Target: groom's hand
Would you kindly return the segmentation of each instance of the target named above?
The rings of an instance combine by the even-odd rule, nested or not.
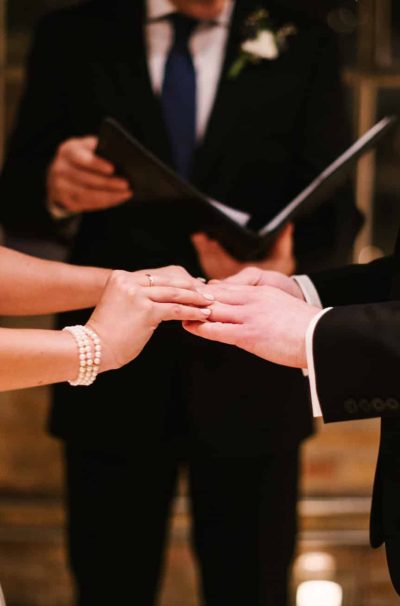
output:
[[[304,301],[304,295],[296,280],[282,273],[275,271],[264,270],[260,268],[252,266],[244,269],[238,273],[224,280],[222,283],[226,284],[248,286],[270,286],[281,290],[294,297]]]
[[[232,257],[217,241],[210,238],[205,233],[197,233],[192,236],[192,242],[195,247],[198,254],[200,264],[203,270],[205,276],[209,279],[224,279],[249,267],[249,263],[241,262]],[[262,269],[272,270],[283,273],[287,275],[293,273],[296,263],[293,251],[293,226],[290,224],[284,228],[266,257],[257,263],[252,263],[252,266]]]
[[[184,323],[184,328],[193,334],[207,339],[237,346],[260,357],[275,363],[292,367],[307,368],[305,337],[310,322],[321,310],[278,289],[267,286],[241,286],[222,283],[206,287],[208,292],[216,298],[216,302],[212,305],[210,318],[205,324],[189,322]]]

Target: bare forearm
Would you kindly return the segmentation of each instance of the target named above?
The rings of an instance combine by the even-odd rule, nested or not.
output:
[[[46,330],[34,330],[6,329],[2,328],[0,332],[0,391],[4,391],[42,385],[70,380],[74,380],[78,374],[79,366],[77,351],[77,346],[72,336],[66,332]]]
[[[110,274],[110,270],[97,268],[81,267],[36,258],[13,251],[0,246],[0,314],[7,315],[30,315],[43,314],[92,307],[96,305],[99,299]]]

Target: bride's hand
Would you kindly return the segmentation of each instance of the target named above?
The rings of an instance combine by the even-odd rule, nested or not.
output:
[[[212,301],[196,290],[200,283],[178,268],[166,268],[132,273],[122,271],[113,271],[108,281],[102,297],[89,320],[87,325],[95,331],[101,340],[103,352],[100,372],[119,368],[135,358],[142,350],[160,323],[167,320],[192,321],[205,321],[210,313],[208,308]]]
[[[154,282],[153,286],[172,286],[176,288],[189,289],[195,289],[202,285],[202,281],[197,278],[192,277],[183,267],[173,265],[154,269],[148,269],[136,271],[131,274],[140,286],[149,286],[149,280],[147,276],[150,274],[153,278]]]

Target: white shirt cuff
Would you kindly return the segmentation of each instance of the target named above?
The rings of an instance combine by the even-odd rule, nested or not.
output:
[[[315,329],[319,321],[326,313],[333,308],[326,308],[316,315],[310,323],[306,333],[306,352],[309,382],[310,388],[312,407],[314,417],[322,417],[322,411],[317,392],[316,377],[313,352],[313,340]]]
[[[307,275],[291,276],[296,282],[300,288],[303,294],[305,301],[310,304],[321,309],[323,306],[320,299],[319,295],[312,280]]]
[[[319,296],[317,291],[313,283],[310,278],[306,275],[300,275],[298,276],[294,275],[292,277],[301,289],[304,298],[307,303],[321,309],[323,307]],[[303,376],[308,377],[309,374],[308,369],[302,369]]]

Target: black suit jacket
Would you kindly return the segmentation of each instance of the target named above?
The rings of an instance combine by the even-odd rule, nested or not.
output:
[[[388,562],[393,584],[400,595],[400,244],[400,239],[394,255],[368,265],[351,267],[312,276],[325,306],[336,305],[320,321],[315,332],[314,352],[318,393],[326,422],[381,417],[381,440],[374,488],[371,521],[371,543],[375,548],[385,542]]]
[[[176,419],[185,416],[185,424],[195,443],[213,454],[248,454],[289,448],[312,431],[305,383],[297,371],[269,366],[244,352],[192,339],[175,325],[162,326],[141,357],[123,370],[100,377],[91,390],[57,387],[51,427],[57,435],[87,443],[121,448],[134,443],[150,448],[168,435],[172,425],[178,431]],[[228,79],[227,73],[238,53],[243,21],[259,2],[238,0],[228,42],[224,67],[208,129],[196,155],[193,182],[210,196],[252,213],[255,225],[270,217],[349,142],[334,42],[327,29],[269,1],[269,5],[278,23],[296,22],[299,30],[279,59],[247,66],[237,79]],[[93,0],[73,8],[56,12],[45,18],[37,30],[28,70],[27,85],[0,183],[0,218],[8,231],[26,234],[55,232],[46,210],[45,173],[58,145],[67,138],[96,133],[103,116],[113,116],[166,162],[171,164],[171,155],[158,99],[152,94],[143,39],[144,3],[138,0]],[[192,246],[171,225],[158,231],[133,201],[117,208],[83,215],[70,257],[74,263],[136,269],[173,263],[183,265],[196,276],[202,273]],[[296,248],[303,269],[340,262],[347,257],[359,220],[350,194],[336,204],[329,203],[297,226]],[[84,314],[69,314],[62,322],[75,323],[84,321]],[[180,407],[182,414],[174,415],[170,411]]]

